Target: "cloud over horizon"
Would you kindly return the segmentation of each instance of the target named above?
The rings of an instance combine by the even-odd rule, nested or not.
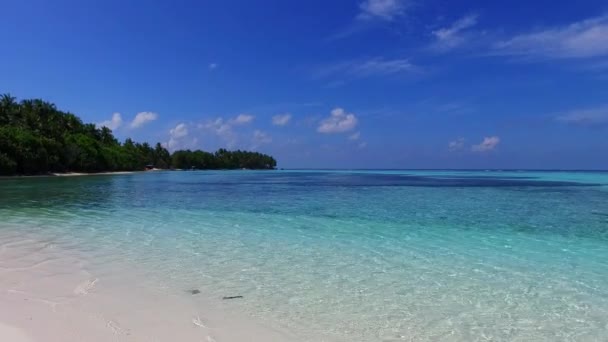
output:
[[[457,138],[456,140],[449,142],[448,147],[449,151],[454,152],[459,151],[464,149],[465,143],[465,139],[463,138]]]
[[[488,137],[485,137],[481,143],[476,145],[472,145],[471,150],[474,152],[488,152],[494,150],[499,144],[501,140],[498,136],[492,136]]]
[[[358,120],[354,113],[346,113],[343,108],[336,108],[331,111],[330,116],[322,120],[319,125],[317,129],[318,133],[341,133],[353,130],[358,124]]]
[[[607,105],[596,108],[575,110],[564,114],[558,115],[556,118],[556,121],[572,125],[579,126],[593,127],[598,126],[604,126],[608,125],[608,105]]]
[[[235,127],[248,125],[254,121],[255,116],[250,114],[240,114],[235,117],[227,119],[220,117],[217,118],[198,125],[200,129],[208,130],[212,132],[217,136],[225,143],[227,148],[232,148],[236,146],[239,140],[239,134],[235,131]]]
[[[272,124],[276,126],[283,126],[287,125],[290,121],[292,116],[290,113],[284,113],[286,114],[281,114],[273,116],[272,119]]]
[[[158,114],[153,112],[140,112],[136,114],[136,115],[132,122],[131,121],[130,127],[134,129],[137,128],[141,127],[147,123],[153,121],[157,120],[158,116]]]
[[[117,112],[114,112],[110,120],[107,120],[97,124],[95,125],[99,128],[104,127],[106,127],[113,131],[117,129],[121,126],[123,122],[121,114]]]
[[[261,145],[268,144],[272,142],[272,137],[267,133],[263,131],[259,130],[256,129],[253,133],[252,142],[252,149],[256,149],[260,147]]]
[[[168,150],[173,151],[181,149],[189,148],[193,148],[197,144],[198,140],[196,137],[192,138],[189,137],[189,131],[187,123],[179,123],[173,128],[169,130],[169,139],[164,145]]]

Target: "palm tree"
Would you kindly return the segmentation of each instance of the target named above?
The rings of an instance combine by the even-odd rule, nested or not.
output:
[[[107,128],[108,127],[103,126],[100,131],[101,140],[102,144],[107,145],[116,145],[117,141],[114,137],[112,133],[111,129]]]
[[[0,96],[0,125],[5,125],[11,123],[14,119],[15,114],[18,109],[18,105],[15,97],[10,96],[10,94],[4,94]]]

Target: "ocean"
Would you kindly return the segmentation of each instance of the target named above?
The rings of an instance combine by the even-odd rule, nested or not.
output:
[[[105,176],[18,178],[0,180],[0,242],[23,235],[41,240],[57,248],[79,252],[88,272],[94,273],[97,267],[111,273],[112,265],[130,263],[141,285],[188,298],[194,288],[203,296],[221,301],[223,297],[243,296],[230,300],[230,308],[296,335],[303,341],[404,341],[602,341],[608,337],[608,172],[508,171],[421,171],[278,170],[274,171],[209,171],[153,172]]]

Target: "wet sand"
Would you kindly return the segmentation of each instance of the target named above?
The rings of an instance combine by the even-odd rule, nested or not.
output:
[[[204,293],[192,293],[186,289],[181,293],[171,293],[161,289],[142,285],[141,275],[128,271],[136,266],[126,264],[107,265],[102,269],[69,251],[61,250],[51,243],[26,236],[7,236],[0,233],[0,341],[22,342],[39,341],[52,342],[81,341],[228,341],[297,341],[286,332],[279,331],[240,313],[229,301],[207,298]]]

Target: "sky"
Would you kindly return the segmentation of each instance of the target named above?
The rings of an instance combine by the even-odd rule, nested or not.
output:
[[[608,169],[608,3],[604,0],[559,1],[327,0],[287,1],[283,0],[133,1],[20,0],[3,2],[0,26],[4,41],[0,46],[0,91],[20,98],[42,98],[81,117],[84,121],[111,128],[120,140],[130,137],[137,141],[161,142],[169,149],[246,149],[272,154],[281,168],[391,168]]]

